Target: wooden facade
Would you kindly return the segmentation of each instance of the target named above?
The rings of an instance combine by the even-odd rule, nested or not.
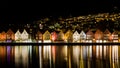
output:
[[[21,37],[22,41],[27,40],[29,39],[29,35],[25,29],[24,29],[21,35]]]
[[[14,32],[10,29],[9,29],[6,34],[6,39],[8,39],[15,40],[15,36]]]
[[[78,32],[76,30],[73,35],[73,42],[79,42],[80,38],[80,36]]]
[[[42,42],[43,38],[43,35],[39,30],[36,34],[36,40],[41,40]]]
[[[19,30],[17,30],[17,32],[15,34],[15,39],[16,41],[20,41],[21,39],[21,34]]]
[[[43,35],[43,40],[51,40],[51,35],[49,31],[47,30]]]
[[[0,39],[1,41],[5,41],[6,39],[6,34],[4,30],[1,34],[0,32]]]
[[[67,42],[72,42],[73,40],[73,32],[70,30],[69,30],[65,33],[65,37],[64,35],[65,40],[69,41]]]
[[[57,33],[55,31],[51,33],[51,39],[52,41],[56,41],[57,39]]]

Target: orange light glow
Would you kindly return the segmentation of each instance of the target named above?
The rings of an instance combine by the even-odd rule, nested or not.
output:
[[[6,33],[3,31],[4,32],[0,33],[0,39],[1,41],[5,41],[6,39]]]

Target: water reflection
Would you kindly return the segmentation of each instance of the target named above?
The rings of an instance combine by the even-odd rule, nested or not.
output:
[[[0,66],[4,67],[3,66],[5,65],[6,61],[6,46],[0,46]]]
[[[29,65],[28,61],[29,63],[28,59],[29,61],[29,46],[15,46],[15,64],[16,66],[14,67],[18,67],[17,68],[21,66],[22,64],[22,68],[28,68],[28,63]]]
[[[91,46],[83,45],[76,45],[74,46],[70,45],[58,46],[54,45],[36,46],[31,46],[33,45],[27,46],[24,45],[20,46],[21,45],[12,46],[8,45],[10,46],[0,46],[0,67],[4,68],[8,65],[9,67],[16,68],[119,68],[119,58],[120,54],[119,53],[120,51],[119,46],[115,45],[111,45],[107,46],[100,45],[94,46],[96,45]]]

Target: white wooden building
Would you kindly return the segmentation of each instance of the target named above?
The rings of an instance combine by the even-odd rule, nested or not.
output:
[[[25,29],[24,29],[21,35],[21,38],[23,42],[30,42],[28,41],[32,42],[29,40],[29,35]]]
[[[79,42],[80,40],[80,36],[78,32],[79,31],[75,31],[73,34],[73,42]]]
[[[80,42],[85,42],[86,40],[86,35],[84,31],[82,30],[80,34]]]
[[[15,39],[16,43],[18,40],[20,43],[21,39],[21,34],[19,30],[17,30],[17,32],[15,34]]]

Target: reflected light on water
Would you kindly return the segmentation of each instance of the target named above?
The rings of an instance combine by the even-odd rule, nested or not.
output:
[[[91,46],[83,45],[74,45],[76,46],[68,45],[59,46],[53,45],[35,46],[30,45],[26,45],[22,46],[18,45],[19,46],[15,45],[17,46],[0,46],[0,62],[1,64],[10,63],[9,66],[13,60],[15,64],[14,64],[16,68],[35,68],[34,66],[38,66],[36,68],[67,68],[119,68],[119,50],[118,45],[109,46],[101,45],[96,45]],[[103,42],[100,40],[96,40],[97,44],[99,42]],[[85,42],[92,42],[92,40],[88,40]],[[43,42],[52,42],[47,40]],[[117,41],[112,41],[115,42],[119,42]],[[1,68],[5,68],[7,67],[3,67]],[[41,41],[38,42],[41,43]],[[104,42],[106,42],[105,40]]]
[[[73,46],[73,55],[74,63],[78,65],[76,66],[79,67],[79,62],[80,58],[79,60],[80,56],[80,47],[78,46]]]
[[[102,58],[102,45],[96,45],[96,58]],[[102,40],[96,40],[96,43],[102,43]]]
[[[45,64],[50,65],[50,68],[51,68],[51,46],[50,45],[47,45],[43,46],[43,59],[45,62]],[[50,43],[52,41],[50,40],[45,40],[42,42],[46,43]]]
[[[53,61],[55,65],[55,61],[56,51],[56,46],[52,46],[52,51]]]
[[[114,65],[111,66],[114,68],[120,68],[118,67],[119,65],[118,53],[118,46],[116,45],[114,46],[112,46],[112,62],[110,62]]]
[[[6,52],[6,46],[0,46],[0,62],[3,63],[5,62]]]
[[[62,53],[65,60],[67,61],[67,46],[63,46]]]
[[[20,63],[20,59],[21,61],[20,57],[21,55],[20,50],[20,46],[15,46],[15,65],[18,67]]]
[[[39,46],[39,67],[42,68],[42,46]],[[41,43],[41,41],[37,41],[40,43]]]
[[[22,60],[23,68],[28,68],[28,64],[29,52],[28,48],[30,47],[26,46],[21,46],[21,56]]]
[[[104,59],[106,59],[107,51],[107,46],[102,46],[104,47],[103,51],[104,50],[103,54],[104,52]],[[106,40],[102,41],[105,43],[108,41]]]
[[[88,46],[87,47],[87,54],[88,58],[92,58],[92,45]],[[86,40],[87,43],[92,43],[92,40]]]
[[[15,63],[16,67],[19,67],[22,62],[23,68],[28,68],[28,66],[29,62],[28,64],[29,60],[28,62],[29,56],[29,49],[28,51],[29,46],[15,46]]]

